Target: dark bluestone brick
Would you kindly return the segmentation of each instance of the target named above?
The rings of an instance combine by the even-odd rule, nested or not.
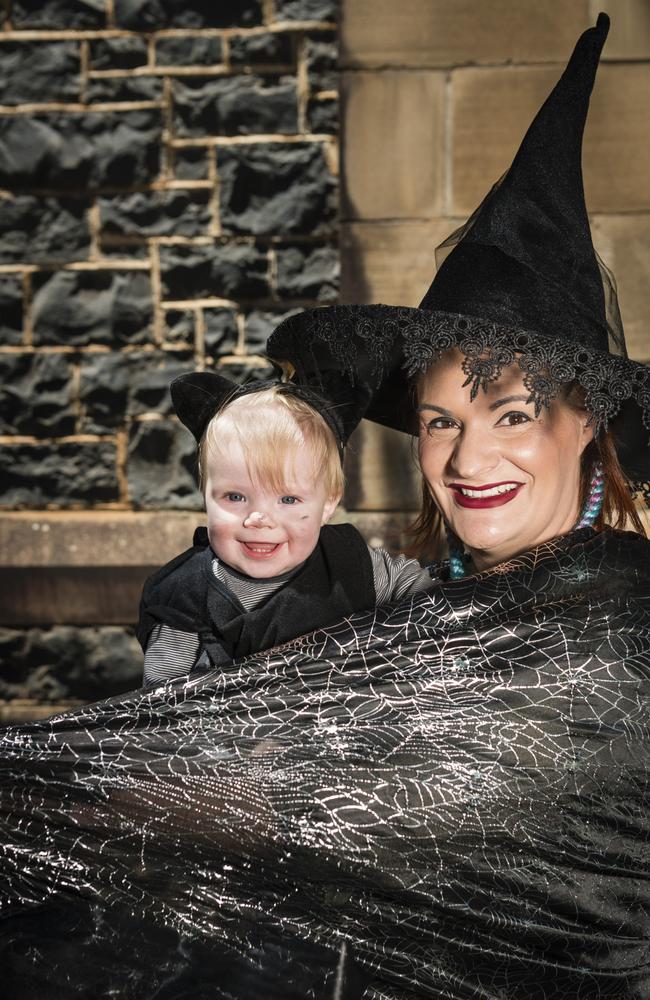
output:
[[[106,434],[120,426],[128,416],[135,416],[147,412],[157,412],[166,416],[173,412],[169,390],[170,383],[176,376],[193,368],[192,354],[172,354],[167,352],[127,353],[109,352],[111,353],[86,355],[81,364],[79,396],[82,404],[81,431],[85,433]]]
[[[123,101],[158,101],[162,99],[163,93],[163,81],[160,77],[138,76],[127,75],[123,77],[97,78],[91,78],[86,89],[86,101],[92,103]]]
[[[109,433],[122,424],[126,416],[128,401],[129,379],[129,355],[111,352],[106,354],[86,354],[81,361],[79,388],[79,395],[82,411],[80,431],[84,433],[95,434]]]
[[[238,344],[238,333],[235,310],[226,308],[212,308],[204,310],[205,328],[205,345],[206,355],[215,360],[224,355],[233,353]]]
[[[19,344],[22,340],[23,282],[20,274],[0,274],[0,343],[13,345]]]
[[[145,236],[175,235],[193,236],[206,234],[210,221],[209,202],[210,192],[206,190],[185,191],[173,190],[145,192],[99,198],[101,225],[104,232],[112,235]]]
[[[294,134],[297,130],[297,86],[295,77],[265,78],[254,76],[237,76],[211,79],[197,78],[174,82],[175,125],[179,135],[188,136],[281,133]]]
[[[339,255],[336,247],[329,245],[314,247],[301,245],[293,247],[279,248],[277,252],[277,292],[282,298],[309,299],[325,302],[334,302],[338,294],[339,268]]]
[[[0,433],[49,437],[69,435],[75,432],[75,411],[72,396],[70,359],[68,355],[24,353],[0,354]]]
[[[157,65],[174,66],[210,65],[222,63],[222,43],[220,38],[215,36],[169,36],[156,39],[156,61]]]
[[[182,180],[196,180],[205,179],[209,176],[208,156],[205,147],[183,147],[174,150],[174,173],[176,178]]]
[[[128,452],[127,471],[130,498],[136,508],[197,509],[202,508],[202,497],[196,486],[197,454],[196,444],[190,433],[176,421],[160,419],[136,422],[132,425]]]
[[[338,51],[335,37],[331,34],[318,33],[311,36],[306,40],[305,47],[308,80],[311,92],[318,91],[338,90],[339,83],[337,67]]]
[[[241,362],[228,362],[217,367],[216,370],[219,374],[239,384],[252,380],[265,380],[273,377],[273,369],[272,365],[249,360],[243,357]]]
[[[294,40],[291,34],[278,32],[271,32],[263,35],[233,36],[230,40],[230,61],[233,66],[247,65],[252,66],[262,65],[269,66],[281,66],[286,67],[295,65],[295,59]]]
[[[335,22],[338,16],[338,0],[275,0],[276,20],[311,20]]]
[[[221,28],[237,26],[250,27],[262,24],[263,16],[261,0],[115,0],[115,19],[118,27],[134,30],[148,30],[172,28],[197,28],[208,27]]]
[[[64,507],[112,502],[120,498],[116,470],[116,452],[113,443],[106,441],[91,442],[65,442],[57,444],[20,444],[0,446],[0,462],[4,471],[0,485],[0,503],[9,506],[39,508],[51,503]]]
[[[214,245],[189,247],[181,246],[161,247],[160,254],[163,289],[166,299],[181,300],[202,297],[213,297],[239,299],[264,298],[270,294],[267,256],[256,247],[245,245]]]
[[[195,319],[193,311],[189,310],[167,310],[165,313],[165,330],[164,337],[167,342],[173,344],[181,342],[193,343],[195,331]]]
[[[100,29],[106,27],[106,0],[13,0],[11,7],[11,22],[14,28],[24,29],[31,28],[41,28],[65,30],[72,29]]]
[[[62,625],[49,628],[16,629],[0,628],[0,660],[2,667],[0,699],[32,699],[42,703],[55,703],[62,700],[94,701],[129,691],[140,686],[142,673],[142,651],[131,629],[120,627],[78,627]]]
[[[334,134],[338,133],[339,125],[339,103],[337,98],[327,98],[325,99],[312,99],[308,102],[307,113],[307,118],[309,131],[314,133],[329,134]]]
[[[220,189],[221,220],[224,231],[258,234],[319,233],[333,229],[337,216],[337,187],[326,161],[321,143],[260,143],[219,149],[218,154]]]
[[[0,184],[9,187],[71,188],[136,186],[150,183],[157,177],[159,170],[161,130],[161,113],[156,109],[118,112],[56,113],[0,118]]]
[[[147,412],[156,412],[162,415],[171,415],[173,411],[169,389],[172,381],[178,376],[194,368],[192,355],[177,355],[160,352],[153,357],[142,355],[130,356],[130,379],[128,412],[131,417]]]
[[[151,288],[148,274],[140,271],[103,271],[56,272],[50,275],[36,275],[34,281],[35,292],[33,306],[34,342],[38,344],[76,345],[102,344],[118,346],[146,341],[149,337],[152,314]]]
[[[89,42],[91,68],[95,70],[122,69],[129,69],[147,64],[148,50],[145,39],[134,36],[94,39]]]
[[[0,104],[17,105],[24,103],[51,101],[79,101],[79,72],[80,68],[79,43],[72,41],[45,42],[41,41],[1,41],[0,46]]]
[[[90,244],[90,235],[87,217],[88,203],[82,200],[19,195],[12,198],[0,199],[0,263],[16,263],[24,260],[36,263],[81,260],[87,257]]]
[[[245,316],[245,343],[246,351],[251,354],[262,354],[265,350],[267,340],[276,327],[286,318],[302,310],[296,309],[280,311],[253,310]]]

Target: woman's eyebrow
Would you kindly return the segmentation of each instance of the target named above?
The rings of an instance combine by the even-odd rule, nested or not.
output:
[[[421,404],[417,407],[417,412],[420,412],[424,410],[431,410],[439,413],[450,418],[454,415],[447,409],[430,404],[425,403]]]
[[[531,402],[530,394],[522,395],[514,395],[505,397],[495,401],[489,406],[489,410],[492,411],[506,404],[514,402],[522,402],[526,403]]]

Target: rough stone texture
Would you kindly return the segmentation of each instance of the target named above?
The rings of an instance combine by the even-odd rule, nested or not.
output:
[[[286,318],[299,312],[299,309],[281,311],[253,310],[245,316],[245,343],[247,352],[251,354],[264,354],[266,341],[277,326]]]
[[[207,153],[204,147],[185,147],[174,150],[174,173],[176,178],[180,180],[199,180],[207,178],[209,170]]]
[[[60,443],[0,445],[0,462],[4,471],[0,487],[0,505],[12,507],[28,506],[41,507],[53,502],[62,507],[90,505],[116,501],[119,497],[117,477],[115,444],[107,441],[75,442]]]
[[[41,42],[2,42],[0,44],[0,104],[15,105],[23,103],[49,101],[74,101],[79,99],[79,44],[74,41]]]
[[[129,360],[130,379],[128,413],[131,416],[154,412],[164,415],[172,415],[173,411],[169,389],[172,381],[179,375],[194,368],[191,355],[183,354],[177,356],[167,353],[156,355],[155,361],[146,356],[130,355]]]
[[[118,27],[134,30],[148,30],[178,28],[222,28],[236,26],[251,27],[262,24],[262,0],[192,0],[115,0],[115,19]]]
[[[275,0],[276,20],[295,20],[304,21],[311,20],[332,22],[337,19],[338,7],[338,0]]]
[[[14,197],[0,198],[0,264],[26,260],[37,263],[82,260],[87,257],[90,243],[86,201],[81,199],[45,197],[36,197],[28,195],[18,195]]]
[[[126,76],[122,77],[91,78],[88,83],[85,94],[86,100],[89,104],[112,102],[146,101],[158,101],[162,99],[163,91],[163,79],[156,77],[139,77]]]
[[[263,380],[271,378],[273,374],[273,369],[270,364],[266,364],[255,359],[250,359],[242,358],[242,360],[237,362],[230,362],[218,366],[217,370],[225,377],[240,384],[252,380]]]
[[[340,246],[342,276],[340,300],[345,303],[367,303],[380,302],[397,305],[417,306],[428,288],[435,273],[434,249],[461,224],[461,219],[440,219],[424,222],[411,221],[396,223],[361,222],[342,225]]]
[[[351,219],[395,219],[435,217],[442,207],[443,185],[442,181],[444,138],[444,75],[433,71],[364,73],[342,73],[344,171],[342,181],[343,217]],[[482,157],[473,156],[477,169],[481,169]]]
[[[16,353],[0,354],[0,435],[15,434],[48,437],[62,436],[74,433],[76,415],[72,400],[71,383],[72,374],[69,356],[54,354]]]
[[[178,136],[219,135],[243,135],[273,133],[291,134],[297,131],[297,88],[295,77],[279,77],[240,76],[220,78],[193,78],[174,81],[174,119]]]
[[[166,420],[147,420],[133,424],[128,450],[127,471],[130,499],[135,508],[152,507],[163,509],[201,509],[202,498],[196,486],[196,445],[190,433],[176,421]]]
[[[123,422],[127,408],[129,384],[128,356],[112,352],[105,354],[92,354],[83,358],[80,369],[79,394],[81,405],[80,429],[82,433],[93,434],[105,434],[119,427]]]
[[[227,308],[204,309],[205,333],[204,337],[206,354],[211,360],[218,360],[220,356],[232,354],[236,349],[238,342],[238,330],[235,311]]]
[[[230,40],[230,61],[233,66],[264,66],[273,67],[278,66],[287,67],[293,67],[295,63],[294,41],[291,35],[274,32],[269,34],[246,36],[233,36]]]
[[[558,68],[512,68],[466,69],[453,73],[452,150],[452,211],[459,215],[469,214],[485,196],[490,187],[508,167],[531,120],[558,77]],[[600,68],[592,98],[583,147],[583,157],[587,206],[590,212],[647,211],[650,206],[650,190],[647,180],[650,163],[650,120],[645,103],[639,96],[650,91],[650,64],[604,65]]]
[[[160,66],[172,66],[213,65],[221,62],[223,49],[221,39],[215,36],[196,36],[161,37],[156,40],[156,63]]]
[[[131,186],[145,184],[155,180],[159,170],[161,127],[161,116],[158,110],[137,110],[119,112],[56,113],[0,118],[0,185],[15,188],[82,188],[108,186]]]
[[[590,25],[588,0],[543,0],[491,0],[489,8],[472,0],[405,0],[399,3],[389,0],[345,0],[341,22],[341,67],[446,67],[470,63],[541,62],[563,61],[567,59],[579,34]]]
[[[191,236],[207,234],[210,223],[209,201],[211,192],[204,190],[184,191],[176,189],[169,191],[155,191],[113,196],[98,199],[102,229],[106,235],[134,236],[141,237],[168,235]]]
[[[15,274],[0,274],[0,344],[11,345],[19,344],[22,340],[22,317],[23,297],[22,276]]]
[[[0,699],[33,699],[39,702],[53,703],[65,699],[97,700],[141,687],[143,656],[139,645],[131,629],[111,627],[103,628],[80,628],[59,626],[47,629],[39,628],[23,630],[2,628],[0,632]]]
[[[41,28],[66,30],[75,29],[103,29],[106,25],[106,0],[13,0],[11,7],[11,22],[13,27],[19,29]]]
[[[125,418],[153,412],[168,416],[173,412],[169,390],[170,382],[178,375],[194,368],[191,353],[172,354],[168,352],[142,353],[138,352],[120,353],[86,355],[81,365],[79,395],[82,407],[81,432],[91,434],[105,434],[124,424]]]
[[[339,255],[336,246],[328,245],[315,248],[303,245],[277,249],[277,292],[283,298],[310,299],[325,303],[334,302],[338,295],[339,271]]]
[[[218,161],[220,177],[220,210],[223,230],[236,233],[268,234],[295,233],[315,234],[332,231],[337,219],[336,182],[330,171],[322,143],[272,143],[227,147],[218,151]]]
[[[307,75],[310,88],[313,92],[338,90],[338,51],[335,37],[328,33],[318,33],[311,36],[305,41],[305,56],[307,67]]]
[[[184,246],[162,247],[160,252],[163,292],[166,299],[175,301],[204,297],[243,299],[263,298],[270,294],[267,254],[255,247],[247,245],[216,246]]]
[[[118,345],[143,342],[149,338],[152,309],[149,275],[141,271],[104,271],[64,271],[35,275],[33,308],[34,342],[39,344],[74,345],[99,344]]]
[[[90,41],[90,55],[91,69],[96,70],[121,69],[126,70],[147,64],[148,48],[145,39],[135,36],[121,36],[123,37],[94,39]]]
[[[327,98],[323,99],[310,99],[307,108],[307,121],[310,132],[325,134],[336,134],[339,130],[340,111],[339,110],[339,102],[337,98]]]
[[[194,339],[195,329],[195,319],[194,312],[189,310],[167,310],[165,313],[165,331],[164,333],[165,341],[171,344],[186,343],[192,343]]]

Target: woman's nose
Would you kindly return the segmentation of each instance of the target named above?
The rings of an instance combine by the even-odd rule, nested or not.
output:
[[[244,520],[244,526],[261,527],[271,526],[271,520],[268,514],[263,511],[250,511],[246,516]]]
[[[465,428],[459,436],[449,461],[455,475],[466,481],[476,481],[480,477],[494,468],[498,464],[499,458],[493,442],[489,435],[485,434],[480,428],[472,429]]]

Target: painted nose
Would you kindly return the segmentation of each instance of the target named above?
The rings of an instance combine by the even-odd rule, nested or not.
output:
[[[270,519],[266,513],[262,511],[250,511],[244,521],[244,526],[261,527],[270,526],[271,522]]]

